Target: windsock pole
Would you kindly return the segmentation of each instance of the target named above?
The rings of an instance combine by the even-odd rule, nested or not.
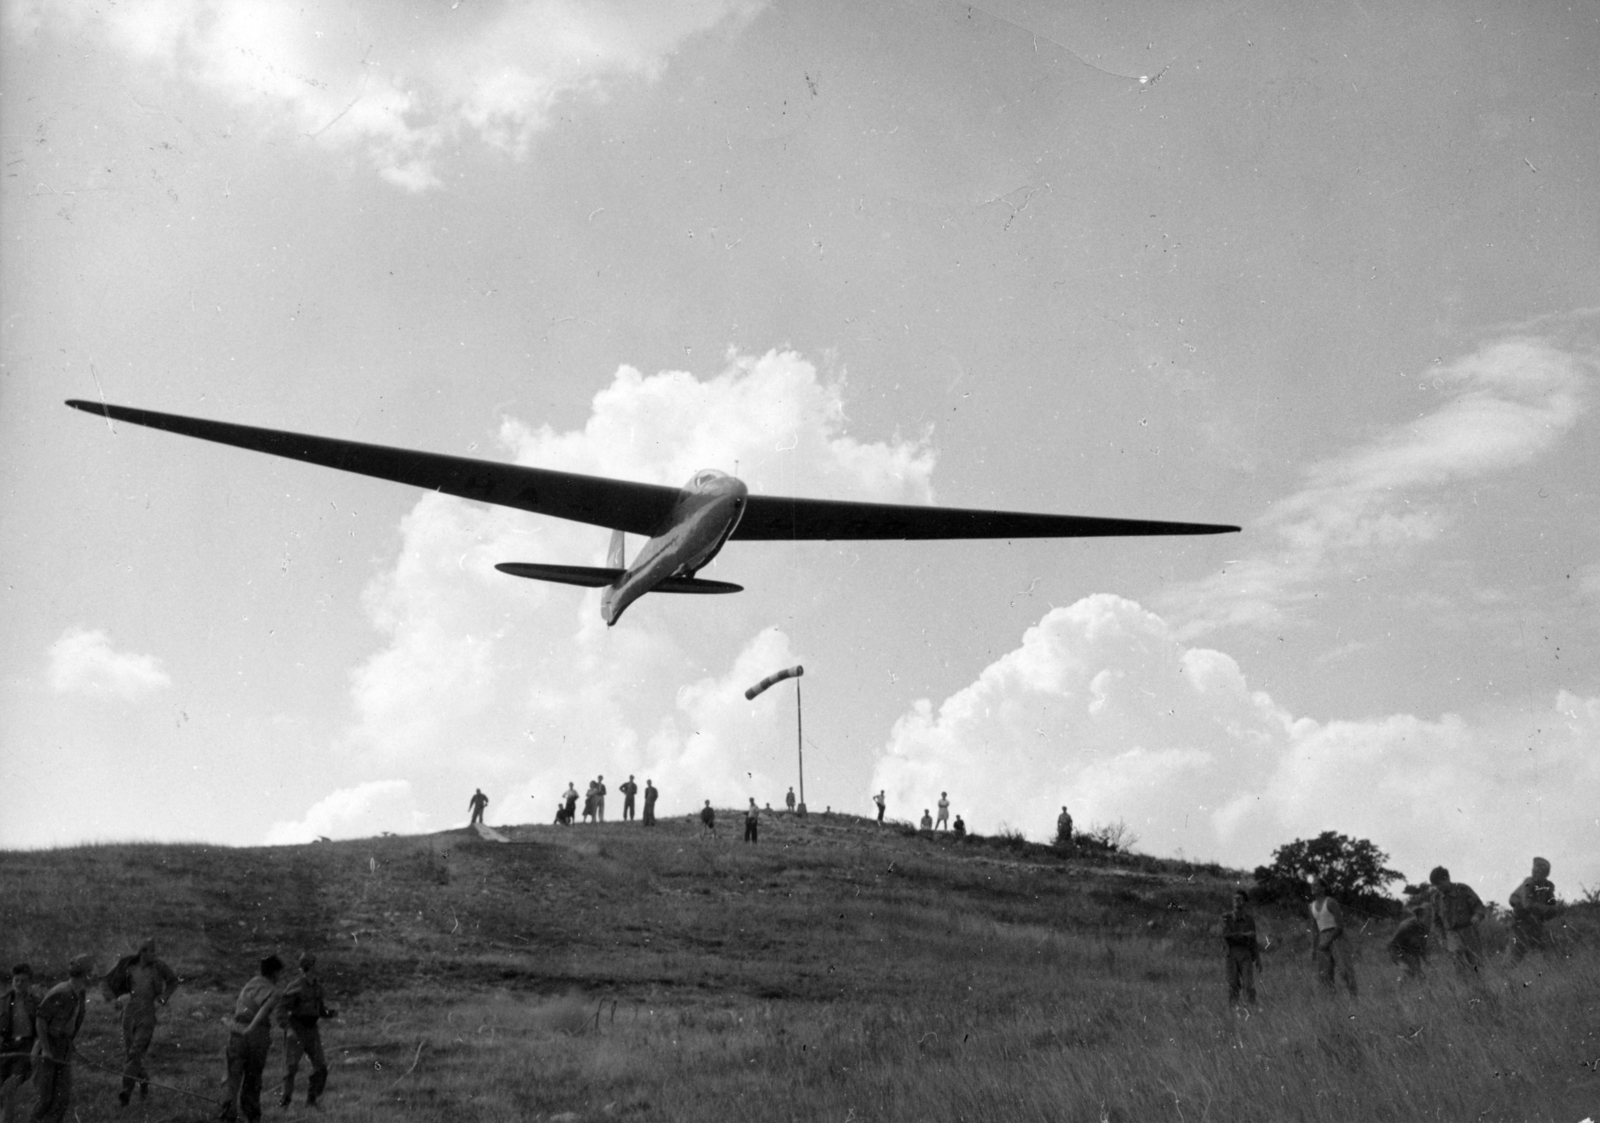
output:
[[[800,797],[797,809],[801,814],[805,814],[805,802],[803,772],[803,724],[801,694],[798,680],[804,673],[802,666],[798,665],[773,673],[745,691],[746,700],[751,700],[775,684],[789,678],[796,678],[797,724],[797,750],[799,769],[799,779]]]

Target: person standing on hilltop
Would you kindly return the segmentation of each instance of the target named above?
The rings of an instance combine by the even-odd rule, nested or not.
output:
[[[886,807],[885,791],[881,790],[872,798],[877,808],[877,823],[880,827],[883,823]]]
[[[35,1015],[34,1079],[38,1100],[32,1119],[41,1123],[62,1123],[67,1117],[71,1100],[73,1047],[84,1018],[87,992],[93,961],[90,955],[79,955],[70,961],[67,980],[51,988],[40,1002]]]
[[[35,1021],[40,1000],[34,992],[31,967],[25,963],[18,963],[11,969],[11,986],[0,998],[0,1052],[5,1055],[0,1057],[0,1111],[4,1111],[6,1120],[17,1119],[15,1099],[18,1089],[29,1080],[32,1070],[30,1057],[35,1041]]]
[[[1513,913],[1511,963],[1518,963],[1530,950],[1547,951],[1551,948],[1551,940],[1545,922],[1561,910],[1555,896],[1555,888],[1549,877],[1551,866],[1549,861],[1541,857],[1534,857],[1531,875],[1523,880],[1510,896],[1509,901]]]
[[[1435,923],[1443,935],[1446,950],[1452,957],[1460,974],[1478,974],[1483,964],[1481,937],[1477,925],[1488,913],[1481,899],[1470,886],[1452,881],[1448,870],[1440,865],[1430,872],[1429,881],[1433,888],[1431,901]]]
[[[653,786],[653,781],[647,778],[644,794],[643,825],[652,826],[656,825],[655,807],[659,794],[658,790]]]
[[[703,826],[703,833],[710,833],[713,838],[717,837],[715,822],[715,813],[710,800],[708,798],[699,816]]]
[[[587,785],[582,813],[582,821],[591,823],[595,821],[596,782],[592,780]]]
[[[1055,845],[1059,847],[1072,848],[1074,840],[1073,820],[1066,806],[1062,805],[1057,821],[1057,830]]]
[[[619,787],[619,791],[624,795],[623,816],[624,821],[629,821],[635,819],[635,796],[639,789],[631,773],[627,781]]]
[[[949,829],[949,801],[947,792],[942,792],[937,805],[938,814],[935,825],[937,829]]]
[[[157,1006],[165,1005],[179,984],[179,977],[166,963],[156,957],[154,939],[146,938],[134,953],[121,959],[105,978],[103,988],[110,999],[121,1004],[121,1022],[125,1057],[122,1072],[122,1086],[117,1098],[124,1107],[128,1105],[136,1081],[142,1098],[148,1098],[149,1076],[144,1063],[157,1026]]]
[[[470,827],[483,821],[485,808],[490,799],[478,788],[469,801],[469,808],[471,812]]]
[[[1357,995],[1357,984],[1349,944],[1342,921],[1342,911],[1338,903],[1330,894],[1326,882],[1319,878],[1313,882],[1313,898],[1309,906],[1312,941],[1311,958],[1323,988],[1330,993],[1334,990],[1336,972],[1353,998]]]
[[[605,820],[605,797],[607,793],[607,788],[603,781],[603,775],[597,777],[595,784],[595,808],[596,822],[602,824]]]
[[[258,1123],[262,1115],[260,1100],[262,1077],[271,1045],[271,1016],[282,997],[277,984],[285,964],[274,953],[261,960],[258,974],[246,983],[238,996],[232,1017],[222,1019],[230,1034],[226,1051],[227,1069],[227,1093],[219,1119],[236,1122],[241,1112],[248,1123]]]
[[[284,1031],[285,1070],[279,1104],[286,1107],[291,1104],[299,1061],[303,1055],[311,1064],[306,1101],[307,1107],[315,1107],[326,1085],[328,1069],[320,1036],[320,1019],[337,1017],[337,1011],[325,1006],[323,989],[314,954],[307,950],[297,959],[300,973],[284,990],[278,1009],[279,1022]]]
[[[785,799],[786,808],[789,813],[794,813],[796,806],[796,799],[793,786],[789,786]]]
[[[1248,907],[1248,895],[1244,889],[1234,891],[1231,909],[1222,915],[1222,934],[1225,952],[1225,971],[1230,1006],[1239,1007],[1242,992],[1245,1003],[1252,1007],[1256,1005],[1255,973],[1261,964],[1256,922]]]
[[[755,800],[751,797],[745,813],[745,822],[744,841],[755,844],[758,840],[759,810]]]

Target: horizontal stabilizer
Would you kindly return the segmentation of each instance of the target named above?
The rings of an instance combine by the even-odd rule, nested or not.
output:
[[[532,579],[588,587],[603,587],[613,584],[625,571],[621,569],[550,564],[509,562],[497,564],[495,568],[511,575]]]
[[[508,574],[531,579],[588,587],[603,587],[611,585],[624,575],[625,569],[534,563],[506,562],[497,564],[495,568]],[[732,583],[685,577],[669,577],[652,587],[651,592],[702,594],[723,594],[743,591],[743,587]]]

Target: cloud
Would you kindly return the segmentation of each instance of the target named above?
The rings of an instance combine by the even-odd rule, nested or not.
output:
[[[1389,562],[1409,549],[1438,538],[1452,519],[1451,501],[1441,487],[1521,466],[1548,450],[1576,424],[1585,407],[1591,360],[1534,339],[1518,337],[1494,342],[1434,373],[1434,384],[1450,395],[1445,404],[1415,422],[1394,428],[1367,444],[1308,468],[1302,488],[1276,504],[1247,530],[1247,539],[1265,543],[1217,575],[1177,587],[1161,599],[1162,610],[1185,623],[1184,635],[1193,638],[1221,626],[1277,627],[1292,608],[1312,598],[1330,573],[1373,562]]]
[[[777,716],[781,690],[747,703],[742,690],[773,670],[800,661],[787,636],[763,617],[755,593],[715,599],[646,596],[612,629],[599,616],[599,593],[510,578],[492,567],[507,560],[602,564],[610,533],[593,527],[426,494],[402,520],[397,558],[365,591],[365,610],[385,641],[352,675],[353,721],[338,748],[351,769],[407,775],[418,784],[419,804],[442,821],[468,793],[435,790],[469,774],[494,794],[507,821],[525,821],[532,796],[535,819],[553,815],[556,792],[601,773],[612,787],[629,773],[654,779],[663,793],[663,813],[685,812],[705,798],[742,805],[751,794],[769,800],[792,764],[788,719]],[[935,457],[923,440],[861,441],[845,432],[843,374],[827,377],[795,353],[772,352],[758,357],[730,354],[721,372],[704,379],[674,370],[648,376],[624,366],[597,395],[584,427],[565,432],[506,419],[498,436],[517,463],[681,486],[699,467],[737,468],[751,491],[904,502],[929,502]],[[786,588],[806,596],[808,578],[774,551],[734,546],[739,580],[754,589]]]
[[[268,845],[287,845],[312,842],[319,837],[338,838],[372,837],[386,831],[397,833],[413,833],[426,828],[429,818],[416,807],[411,783],[404,780],[393,779],[367,782],[335,791],[311,807],[302,819],[292,822],[276,822],[268,829],[265,841]]]
[[[895,724],[873,782],[886,791],[892,814],[912,820],[944,790],[976,830],[993,831],[1005,823],[1042,838],[1050,833],[1060,805],[1069,805],[1078,826],[1124,819],[1147,850],[1253,868],[1284,842],[1330,829],[1374,840],[1413,879],[1442,862],[1496,897],[1516,883],[1531,853],[1547,853],[1572,883],[1600,881],[1600,863],[1592,844],[1600,798],[1600,699],[1561,691],[1540,707],[1425,719],[1405,714],[1321,723],[1294,715],[1248,684],[1236,661],[1221,651],[1187,645],[1169,622],[1126,599],[1102,593],[1048,613],[1019,644],[938,706],[920,701]]]
[[[56,692],[118,697],[133,701],[171,685],[171,680],[154,656],[114,651],[109,634],[103,630],[74,626],[67,629],[48,649],[48,681]]]
[[[58,26],[100,32],[123,53],[259,113],[268,122],[310,137],[323,147],[362,151],[386,180],[413,191],[439,184],[435,160],[442,145],[463,135],[520,158],[563,100],[575,97],[603,98],[607,89],[626,79],[652,80],[685,40],[724,24],[741,25],[761,8],[755,0],[582,0],[550,0],[519,4],[374,4],[356,8],[328,3],[289,6],[261,0],[158,0],[96,9],[59,0],[36,0],[13,7],[12,24],[20,29]]]

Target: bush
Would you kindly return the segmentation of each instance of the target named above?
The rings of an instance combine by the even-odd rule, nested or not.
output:
[[[1401,905],[1386,893],[1387,883],[1406,880],[1402,873],[1386,866],[1389,856],[1368,840],[1353,838],[1327,830],[1312,840],[1295,840],[1274,850],[1272,865],[1259,867],[1253,872],[1257,885],[1254,898],[1263,903],[1276,903],[1297,907],[1310,899],[1310,882],[1317,877],[1325,881],[1332,896],[1348,907],[1385,916],[1397,915]]]

